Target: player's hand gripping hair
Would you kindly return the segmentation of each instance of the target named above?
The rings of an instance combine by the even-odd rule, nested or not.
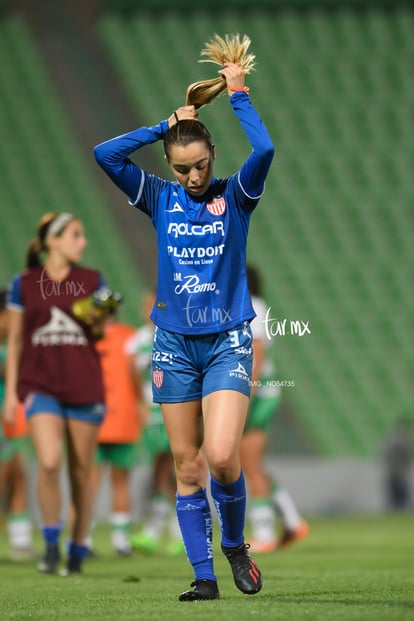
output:
[[[169,128],[173,127],[178,121],[185,120],[196,120],[198,117],[198,111],[194,105],[186,105],[188,106],[183,106],[176,109],[171,115],[168,119]]]
[[[207,44],[200,54],[205,57],[198,62],[211,62],[219,65],[224,68],[219,71],[220,77],[208,80],[203,80],[193,83],[187,88],[186,99],[187,105],[192,105],[197,109],[209,103],[220,94],[227,89],[231,95],[232,89],[243,90],[244,84],[244,76],[253,70],[255,63],[255,55],[247,53],[249,47],[251,42],[250,38],[245,34],[241,41],[239,35],[227,35],[223,38],[216,34]]]
[[[198,109],[210,102],[227,89],[230,96],[235,90],[244,90],[248,93],[248,88],[244,86],[245,76],[254,69],[255,62],[255,55],[246,53],[251,43],[249,36],[244,35],[240,42],[240,35],[227,35],[223,38],[216,34],[207,44],[200,54],[205,57],[198,62],[211,62],[219,65],[223,68],[218,71],[219,77],[211,79],[198,81],[189,85],[186,94],[186,106],[178,107],[168,119],[170,129],[178,121],[187,119],[194,120],[198,118]]]

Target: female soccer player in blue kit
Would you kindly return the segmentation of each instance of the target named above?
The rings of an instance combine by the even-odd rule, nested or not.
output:
[[[263,193],[265,181],[274,153],[274,147],[267,131],[251,102],[245,84],[245,71],[241,64],[224,61],[219,72],[232,107],[252,147],[251,154],[238,172],[224,179],[213,177],[213,167],[216,151],[207,128],[196,119],[204,98],[199,89],[197,104],[180,107],[167,119],[152,127],[144,127],[95,146],[96,160],[118,187],[127,194],[131,203],[150,217],[157,232],[159,277],[156,298],[151,318],[156,327],[153,350],[153,399],[161,406],[176,467],[177,481],[177,514],[188,558],[194,569],[193,589],[180,594],[180,601],[211,600],[220,597],[213,565],[212,520],[206,492],[206,464],[210,473],[210,489],[220,525],[222,551],[229,560],[236,586],[245,594],[256,594],[262,587],[261,573],[249,554],[244,538],[246,502],[245,484],[239,458],[239,448],[248,409],[252,367],[252,338],[249,322],[255,316],[246,282],[246,245],[250,216]],[[172,182],[147,173],[132,162],[128,156],[140,148],[163,139],[166,160],[176,180]],[[207,92],[204,103],[209,103],[215,95],[208,97]]]

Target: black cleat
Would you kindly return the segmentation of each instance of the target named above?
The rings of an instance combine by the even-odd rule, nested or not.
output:
[[[66,567],[59,572],[62,577],[67,577],[74,574],[82,574],[82,563],[83,559],[79,557],[71,556],[68,559]]]
[[[37,568],[40,573],[53,574],[57,573],[57,568],[60,561],[60,553],[59,548],[57,544],[48,544],[44,555],[42,559],[38,562]]]
[[[249,595],[256,594],[262,587],[262,577],[259,569],[248,553],[249,544],[244,543],[236,548],[228,548],[222,546],[222,550],[230,563],[236,587],[245,594]]]
[[[186,591],[182,593],[179,597],[179,601],[192,601],[209,600],[220,599],[220,595],[218,587],[216,582],[212,580],[206,579],[198,580],[191,583],[191,587],[196,587],[191,591]]]

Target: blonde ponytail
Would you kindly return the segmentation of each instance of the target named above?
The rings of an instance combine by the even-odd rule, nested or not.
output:
[[[224,62],[229,62],[237,64],[243,69],[246,74],[250,73],[254,68],[255,62],[255,55],[246,53],[252,40],[245,34],[240,42],[240,35],[227,35],[223,38],[215,34],[213,39],[206,43],[200,55],[207,57],[198,61],[201,62],[211,62],[219,65],[224,68]],[[188,86],[186,94],[186,105],[194,105],[197,109],[209,103],[219,95],[226,90],[226,79],[221,76],[213,79],[198,81]]]

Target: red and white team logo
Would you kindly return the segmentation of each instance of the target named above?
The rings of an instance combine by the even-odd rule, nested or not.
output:
[[[155,385],[158,389],[162,387],[163,381],[163,371],[158,369],[155,369],[152,374],[154,386]]]
[[[211,203],[207,203],[207,210],[212,214],[218,216],[223,214],[225,210],[226,206],[224,197],[219,197],[221,198],[214,198],[212,202]]]

